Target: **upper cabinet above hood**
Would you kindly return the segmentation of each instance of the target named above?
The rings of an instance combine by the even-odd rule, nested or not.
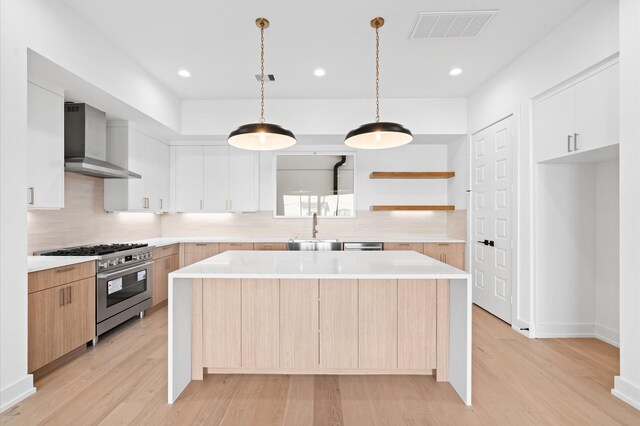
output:
[[[124,179],[135,178],[142,178],[139,174],[129,171],[107,161],[106,118],[106,114],[87,104],[81,103],[66,103],[65,108],[65,170],[71,172],[102,178],[120,178]]]

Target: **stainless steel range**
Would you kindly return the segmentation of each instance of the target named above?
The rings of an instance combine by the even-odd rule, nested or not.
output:
[[[152,255],[152,248],[145,244],[103,244],[105,245],[82,246],[50,251],[39,252],[34,254],[45,256],[98,256],[96,263],[96,337],[92,343],[96,344],[100,335],[135,316],[143,317],[145,309],[151,307],[153,262]]]

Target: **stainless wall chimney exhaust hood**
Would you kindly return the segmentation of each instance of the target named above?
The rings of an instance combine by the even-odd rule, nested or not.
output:
[[[120,178],[124,179],[135,178],[142,178],[139,174],[132,172],[106,161],[107,148],[106,133],[106,114],[87,104],[81,103],[65,103],[65,170],[85,175],[102,178]]]

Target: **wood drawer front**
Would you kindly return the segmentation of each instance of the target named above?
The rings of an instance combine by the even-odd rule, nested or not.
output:
[[[249,251],[254,249],[254,244],[252,243],[220,243],[219,245],[220,249],[220,253],[222,253],[226,251],[239,250],[249,250]]]
[[[194,263],[212,256],[216,255],[220,253],[218,243],[184,243],[184,267]]]
[[[286,250],[286,243],[276,242],[278,243],[254,243],[253,246],[253,250],[264,251],[282,251]]]
[[[160,247],[157,247],[153,249],[153,258],[156,259],[173,255],[179,254],[179,244],[173,244],[164,246]]]
[[[415,251],[423,254],[423,243],[384,243],[384,250],[395,251]]]
[[[34,272],[28,274],[28,293],[40,291],[86,278],[95,278],[95,260],[81,263]]]

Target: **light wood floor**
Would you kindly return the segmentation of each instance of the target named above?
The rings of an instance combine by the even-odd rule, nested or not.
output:
[[[606,425],[613,424],[640,425],[640,412],[610,395],[614,377],[618,372],[618,349],[594,339],[562,339],[530,340],[511,330],[509,326],[476,307],[473,312],[473,407],[465,407],[448,383],[436,383],[432,377],[392,376],[281,376],[238,375],[208,376],[201,382],[192,382],[173,406],[166,404],[167,386],[166,372],[167,364],[167,307],[138,320],[134,320],[102,339],[99,345],[69,364],[38,381],[36,394],[1,415],[1,424],[65,424],[69,425],[118,424],[297,425],[467,425],[548,425]]]

